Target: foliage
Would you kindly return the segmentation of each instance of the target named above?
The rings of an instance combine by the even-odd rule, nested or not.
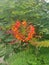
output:
[[[15,64],[20,65],[20,64],[23,65],[38,65],[36,64],[43,65],[49,65],[49,53],[47,52],[49,49],[49,3],[47,3],[43,0],[44,1],[40,0],[42,1],[38,0],[3,0],[5,1],[1,0],[0,1],[0,57],[4,56],[4,60],[7,60],[10,64],[8,65],[17,65]],[[11,26],[16,23],[16,20],[20,20],[21,22],[26,20],[28,22],[26,22],[29,28],[29,25],[33,25],[35,28],[36,35],[32,38],[31,36],[31,38],[27,43],[25,42],[21,42],[21,41],[16,39],[12,34],[11,28],[12,28]],[[21,32],[25,33],[24,32],[24,28],[22,28]],[[2,63],[0,64],[1,65],[2,65]],[[28,48],[29,46],[29,50]],[[44,47],[46,48],[43,48]]]

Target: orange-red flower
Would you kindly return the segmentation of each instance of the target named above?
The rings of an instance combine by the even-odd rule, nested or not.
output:
[[[27,26],[27,22],[25,21],[23,21],[22,24],[25,28]]]
[[[19,22],[21,21],[16,21],[15,26],[17,28],[19,28],[21,23]]]
[[[22,42],[27,42],[34,36],[35,32],[35,27],[31,25],[27,24],[27,22],[26,21],[20,22],[21,21],[16,21],[16,22],[12,27],[12,29],[14,37],[18,39],[19,40],[24,41]],[[23,31],[22,32],[22,30],[23,30]],[[25,32],[24,33],[24,31],[25,31]]]

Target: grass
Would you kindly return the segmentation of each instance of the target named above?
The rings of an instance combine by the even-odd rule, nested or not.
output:
[[[49,65],[49,51],[48,53],[49,49],[48,51],[49,48],[44,49],[46,48],[41,48],[39,56],[36,56],[34,53],[34,52],[33,48],[29,48],[29,49],[22,51],[16,54],[14,54],[8,59],[7,60],[9,64],[10,65]]]

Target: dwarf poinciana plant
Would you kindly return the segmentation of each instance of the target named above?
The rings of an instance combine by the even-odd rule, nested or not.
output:
[[[46,44],[43,39],[43,41],[39,41],[40,38],[41,40],[43,36],[41,35],[37,35],[36,29],[38,28],[34,27],[31,23],[30,25],[29,22],[24,21],[26,20],[22,21],[17,20],[16,23],[15,23],[11,26],[11,30],[10,35],[12,32],[12,36],[14,36],[15,40],[13,40],[9,43],[11,44],[15,44],[17,41],[17,40],[22,42],[25,43],[29,43],[34,46],[37,47],[43,47],[41,46],[45,47],[49,47],[49,42],[48,44],[46,40]],[[45,43],[45,44],[44,45],[44,43]]]

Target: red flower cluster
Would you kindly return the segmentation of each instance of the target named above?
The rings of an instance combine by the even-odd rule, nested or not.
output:
[[[35,33],[35,27],[30,24],[30,26],[26,21],[20,22],[21,21],[16,21],[16,22],[12,27],[12,32],[15,38],[17,38],[17,39],[22,41],[25,42],[29,41],[34,35]]]

